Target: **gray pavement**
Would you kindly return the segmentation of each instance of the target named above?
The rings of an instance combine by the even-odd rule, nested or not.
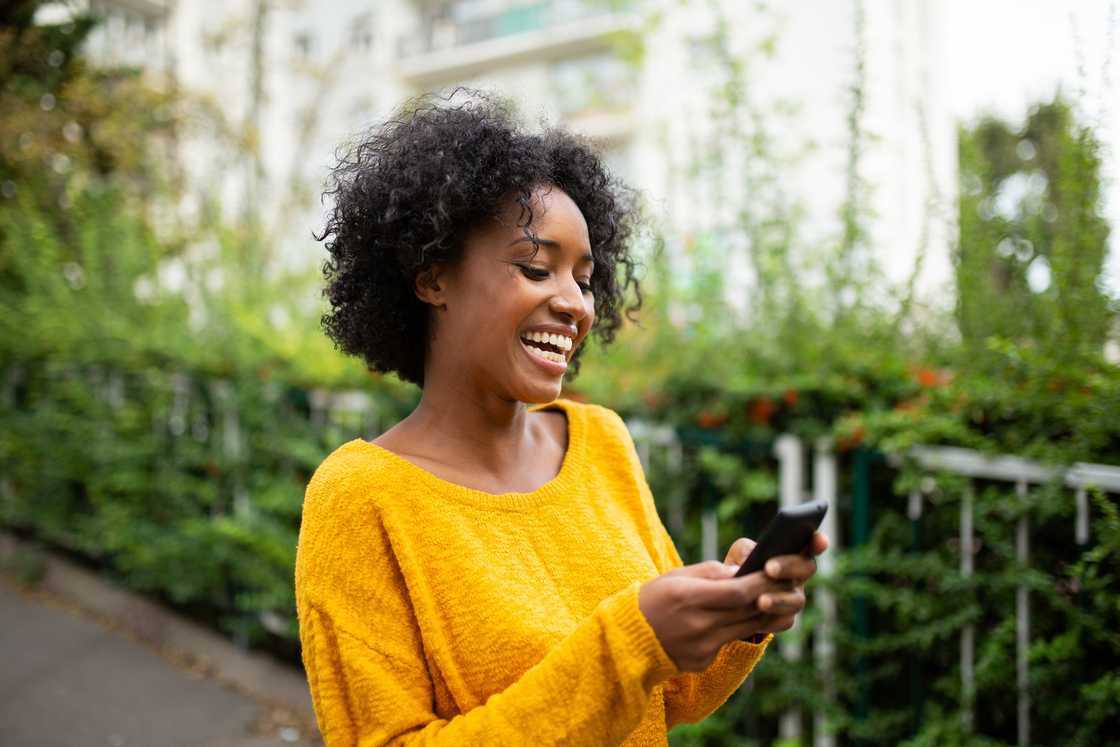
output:
[[[157,652],[41,596],[27,593],[0,573],[0,747],[305,747],[322,743],[290,724],[282,725],[270,707],[201,674],[176,665]]]

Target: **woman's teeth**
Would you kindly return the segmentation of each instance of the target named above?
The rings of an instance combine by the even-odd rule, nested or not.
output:
[[[567,351],[571,349],[574,341],[569,337],[562,335],[539,332],[531,332],[524,335],[522,339],[528,342],[542,342],[550,344],[558,348],[562,351]]]
[[[532,353],[547,360],[558,363],[566,363],[566,358],[562,354],[542,349],[534,345],[527,343],[523,343]]]
[[[521,337],[521,342],[532,354],[549,361],[566,365],[567,361],[566,353],[572,349],[573,345],[572,338],[562,335],[534,331],[527,333]],[[554,350],[547,349],[546,346],[558,349]]]

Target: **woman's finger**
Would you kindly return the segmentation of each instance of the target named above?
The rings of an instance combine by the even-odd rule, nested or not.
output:
[[[764,568],[766,575],[775,580],[789,580],[801,585],[815,574],[817,566],[815,558],[802,555],[783,555],[769,559]]]
[[[804,608],[806,601],[804,592],[799,587],[793,591],[784,593],[768,592],[758,596],[758,609],[764,613],[771,615],[787,616],[799,614]]]
[[[766,592],[788,592],[794,588],[794,584],[786,580],[773,580],[761,571],[741,577],[732,576],[721,580],[711,580],[703,579],[704,583],[695,585],[693,598],[698,607],[711,610],[744,611],[755,608],[759,596]]]
[[[820,532],[815,532],[810,543],[810,553],[814,556],[823,554],[829,547],[829,541],[826,535],[825,535]]]
[[[741,565],[749,555],[756,543],[751,539],[744,537],[740,537],[733,542],[729,549],[724,562],[731,565]]]

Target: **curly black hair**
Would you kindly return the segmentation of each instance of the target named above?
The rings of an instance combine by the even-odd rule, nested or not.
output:
[[[314,238],[324,242],[330,257],[322,266],[331,310],[321,318],[324,329],[340,351],[363,358],[371,371],[391,372],[421,387],[428,340],[429,307],[415,295],[413,279],[436,263],[456,263],[462,256],[465,237],[471,229],[500,210],[503,200],[514,195],[522,210],[524,230],[536,246],[530,203],[535,188],[557,186],[570,196],[586,219],[595,267],[591,280],[596,317],[592,331],[603,344],[610,344],[621,324],[626,292],[632,286],[635,294],[625,311],[628,318],[643,302],[636,272],[639,266],[629,247],[638,222],[636,192],[611,175],[586,139],[553,127],[540,134],[524,132],[514,120],[512,104],[491,94],[459,88],[445,98],[426,94],[406,102],[389,121],[365,133],[354,143],[338,152],[323,197],[334,197],[324,230]],[[582,345],[569,363],[569,379],[578,373]]]

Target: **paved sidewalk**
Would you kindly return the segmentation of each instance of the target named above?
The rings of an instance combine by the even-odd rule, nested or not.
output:
[[[0,573],[0,745],[11,747],[302,747],[322,744],[317,738],[309,739],[282,714],[187,667],[179,666],[149,647],[135,642],[55,602],[48,596],[24,590]]]

